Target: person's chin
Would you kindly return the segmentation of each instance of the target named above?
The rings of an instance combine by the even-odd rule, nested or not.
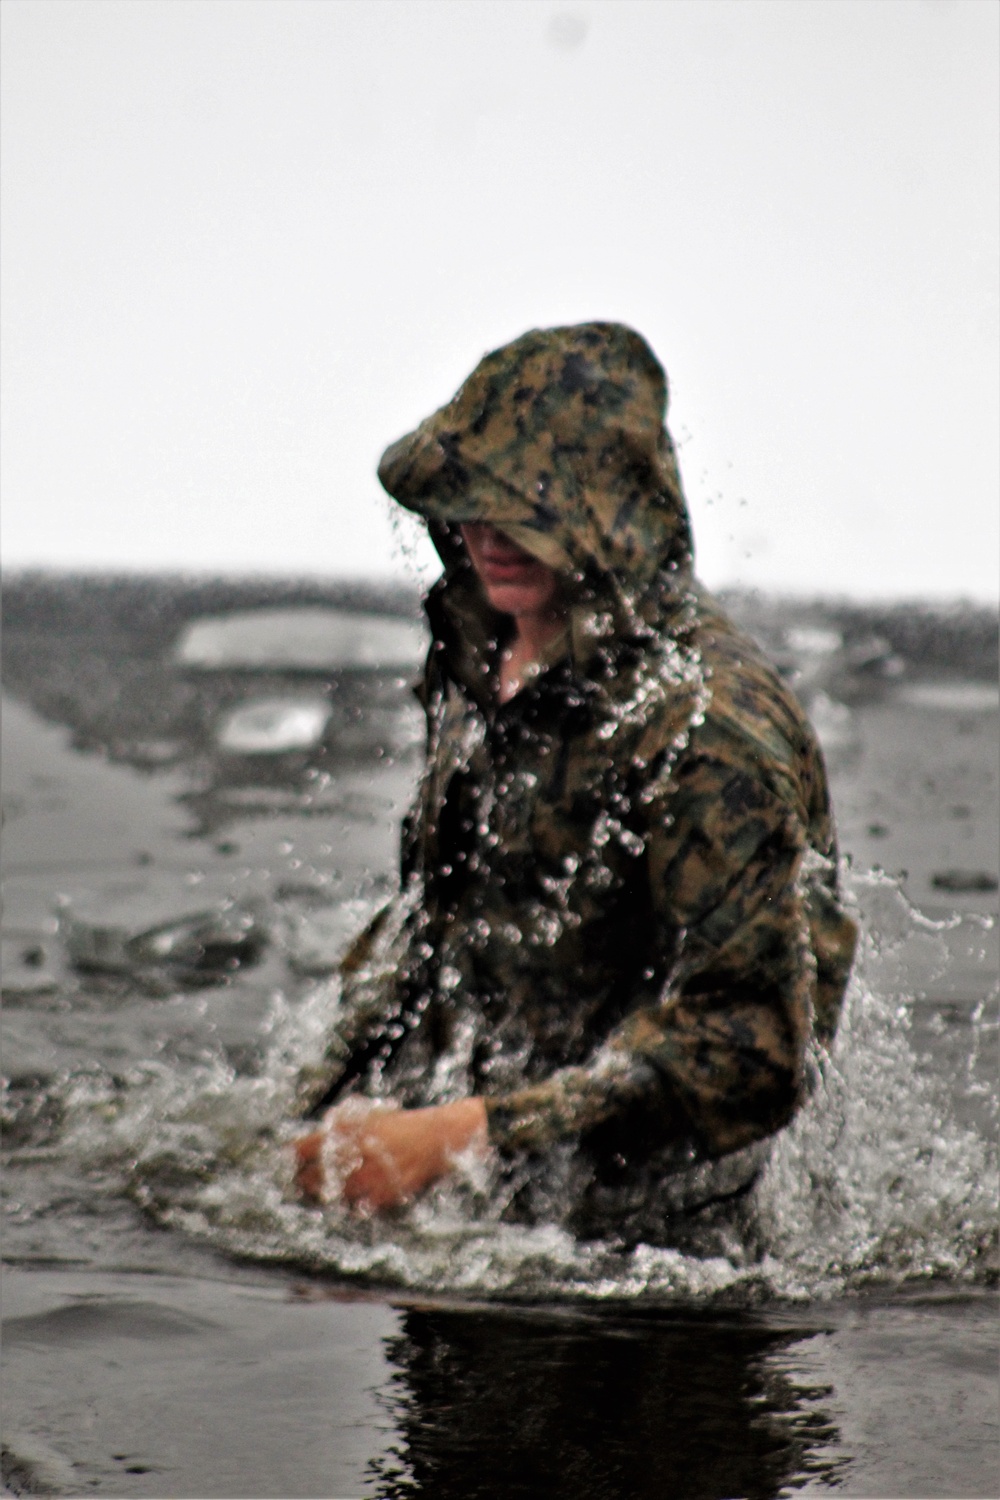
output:
[[[536,591],[529,586],[514,582],[490,581],[486,586],[487,596],[492,607],[500,613],[515,615],[531,612],[537,605],[535,601]]]

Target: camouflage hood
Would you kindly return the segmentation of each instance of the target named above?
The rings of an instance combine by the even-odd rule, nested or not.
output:
[[[455,528],[465,521],[490,521],[541,560],[577,582],[634,602],[647,594],[656,579],[666,584],[690,574],[692,555],[690,528],[673,446],[664,423],[668,387],[662,367],[644,340],[628,327],[612,323],[590,323],[531,332],[485,357],[448,404],[384,452],[378,471],[383,486],[401,504],[425,518],[447,568],[454,569],[461,558]]]

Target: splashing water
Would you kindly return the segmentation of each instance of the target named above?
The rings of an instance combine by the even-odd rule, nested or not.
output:
[[[820,1296],[866,1280],[900,1281],[908,1277],[938,1275],[962,1278],[983,1273],[996,1218],[995,1096],[983,1111],[988,1127],[983,1133],[958,1123],[953,1096],[944,1079],[926,1070],[912,1045],[914,991],[893,987],[912,978],[912,967],[946,971],[950,946],[968,940],[984,954],[993,919],[976,917],[934,922],[912,910],[892,878],[876,873],[851,881],[862,911],[862,946],[832,1056],[820,1064],[818,1085],[810,1103],[778,1141],[756,1204],[766,1225],[770,1251],[781,1263],[780,1291]],[[981,1090],[975,1075],[984,1033],[992,1029],[983,1000],[973,1011],[971,1044],[958,1087]]]
[[[920,984],[935,984],[955,968],[957,953],[981,969],[996,931],[992,919],[970,915],[934,923],[909,906],[893,879],[877,874],[847,876],[846,884],[860,911],[862,944],[833,1052],[814,1059],[815,1086],[807,1104],[774,1144],[768,1165],[751,1194],[723,1222],[689,1226],[682,1248],[578,1241],[556,1224],[531,1227],[504,1223],[486,1170],[465,1162],[455,1181],[389,1218],[362,1219],[340,1210],[307,1208],[295,1200],[288,1142],[300,1128],[293,1121],[294,1084],[300,1068],[319,1054],[338,1001],[335,981],[316,986],[301,1002],[273,999],[266,1064],[258,1077],[239,1076],[220,1062],[188,1070],[149,1065],[117,1087],[93,1076],[69,1081],[63,1097],[65,1126],[57,1149],[83,1168],[111,1171],[154,1218],[239,1255],[424,1290],[544,1298],[816,1298],[862,1286],[936,1275],[967,1282],[989,1278],[997,1209],[995,1131],[996,1103],[979,1077],[983,1043],[995,1028],[983,999],[970,1010],[968,1042],[955,1079],[929,1067],[914,1046],[914,1015],[922,999]],[[962,1096],[976,1100],[976,1122],[960,1120]]]

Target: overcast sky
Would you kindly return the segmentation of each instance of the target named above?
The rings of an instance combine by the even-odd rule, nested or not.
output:
[[[4,284],[3,532],[5,565],[380,575],[407,567],[374,472],[381,449],[446,400],[483,353],[530,327],[606,317],[629,322],[648,337],[671,376],[671,413],[706,582],[858,596],[996,596],[998,561],[998,17],[994,0],[358,0],[3,0]]]

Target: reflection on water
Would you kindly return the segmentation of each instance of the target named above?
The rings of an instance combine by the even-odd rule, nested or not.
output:
[[[802,1330],[779,1331],[751,1318],[657,1313],[558,1316],[541,1310],[461,1309],[429,1306],[406,1310],[401,1334],[387,1346],[396,1371],[386,1403],[402,1441],[374,1466],[377,1495],[385,1500],[406,1500],[415,1493],[451,1500],[547,1496],[547,1500],[606,1500],[613,1495],[638,1500],[718,1500],[719,1496],[772,1497],[791,1481],[835,1484],[845,1460],[832,1451],[841,1436],[822,1405],[829,1389],[803,1385],[789,1370],[782,1352],[805,1336]]]

